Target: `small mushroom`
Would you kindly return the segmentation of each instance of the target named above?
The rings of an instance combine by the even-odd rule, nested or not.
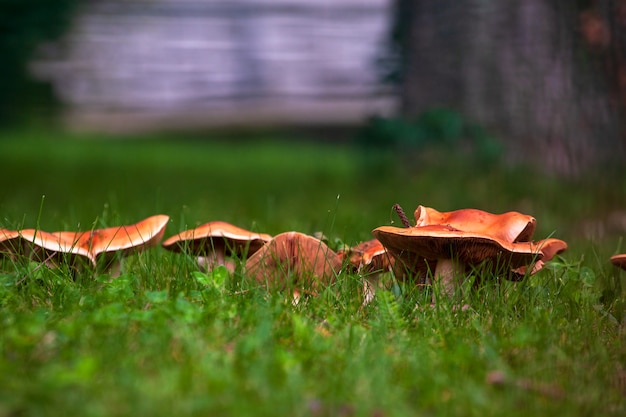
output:
[[[272,286],[285,287],[291,278],[294,289],[301,287],[314,291],[319,284],[327,284],[332,283],[342,267],[342,261],[341,257],[320,240],[305,234],[293,231],[278,234],[247,260],[245,267],[247,276],[253,278],[258,282]]]
[[[339,252],[339,255],[348,260],[354,272],[357,272],[365,274],[376,273],[392,269],[393,265],[393,258],[387,252],[381,242],[376,239],[371,240],[359,243],[358,245],[351,247],[346,250]]]
[[[495,266],[504,265],[516,268],[530,264],[534,261],[542,258],[542,253],[529,242],[513,243],[504,241],[494,236],[476,232],[463,231],[447,225],[430,225],[422,227],[400,228],[388,226],[379,227],[373,231],[376,238],[398,259],[415,270],[414,265],[427,263],[427,268],[434,261],[435,265],[433,276],[435,280],[441,280],[446,293],[451,295],[454,291],[455,285],[455,277],[464,272],[468,266],[475,266],[485,261],[490,261]]]
[[[93,266],[104,264],[107,268],[111,266],[111,262],[116,253],[125,256],[129,254],[139,252],[156,245],[162,239],[169,217],[165,215],[152,216],[132,225],[112,227],[81,232],[64,231],[51,233],[36,229],[26,229],[19,231],[21,237],[31,244],[34,256],[40,260],[45,261],[65,257],[69,264],[74,265],[79,258],[87,259]]]
[[[381,273],[390,271],[394,269],[395,262],[395,258],[389,254],[381,242],[376,239],[373,239],[368,241],[362,242],[357,245],[339,253],[341,257],[348,260],[348,264],[351,268],[353,272],[356,272],[362,275],[364,280],[363,289],[364,300],[362,305],[367,305],[373,300]]]
[[[530,275],[533,275],[542,269],[546,262],[550,261],[557,255],[565,251],[568,247],[567,243],[559,239],[551,238],[546,239],[535,242],[529,242],[533,251],[542,253],[542,257],[531,264]],[[512,269],[511,274],[507,278],[513,281],[518,281],[524,278],[528,270],[529,265],[524,265],[520,267]]]
[[[250,256],[272,239],[270,235],[262,233],[255,233],[222,221],[213,221],[189,230],[181,232],[165,240],[162,245],[165,249],[175,252],[183,252],[192,254],[198,257],[198,263],[210,270],[219,265],[224,265],[232,272],[234,268],[234,263],[226,261],[225,257],[240,256]]]
[[[624,270],[626,270],[626,254],[618,254],[611,257],[610,260],[612,264]]]

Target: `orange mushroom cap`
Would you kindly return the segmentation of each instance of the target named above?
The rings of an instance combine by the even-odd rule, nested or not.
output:
[[[118,252],[125,256],[129,254],[134,253],[156,246],[162,240],[169,218],[167,215],[154,215],[131,225],[98,229],[91,232],[89,242],[89,250],[94,256],[98,257],[102,254],[106,254]]]
[[[21,251],[21,244],[19,243],[20,235],[18,231],[0,228],[0,254],[15,254]]]
[[[421,227],[401,228],[389,226],[382,226],[373,231],[374,236],[396,257],[412,263],[424,260],[454,259],[467,264],[477,264],[487,259],[497,260],[499,264],[506,262],[515,268],[525,265],[542,258],[543,254],[528,242],[520,243],[507,242],[497,237],[478,232],[471,232],[463,231],[447,225],[430,225]]]
[[[342,266],[342,261],[341,257],[320,240],[302,233],[292,231],[279,234],[272,239],[246,261],[246,275],[253,278],[259,282],[282,286],[290,276],[294,277],[294,284],[307,284],[314,289],[318,282],[328,283],[333,281]]]
[[[529,265],[524,265],[517,268],[513,268],[507,277],[509,280],[518,281],[522,279],[530,268],[530,275],[532,275],[543,269],[545,263],[549,261],[559,254],[565,251],[568,247],[567,243],[559,239],[551,238],[546,239],[535,242],[522,242],[516,243],[516,245],[529,244],[532,250],[535,251],[541,252],[542,258]]]
[[[19,232],[17,231],[1,228],[0,229],[0,243],[14,239],[18,237],[19,237]]]
[[[95,256],[88,250],[88,244],[90,232],[48,232],[37,229],[24,229],[20,231],[20,236],[31,245],[30,247],[31,253],[37,259],[42,261],[48,258],[58,258],[64,255],[67,259],[71,258],[69,263],[73,264],[77,258],[86,258],[91,263],[95,265],[96,261]]]
[[[552,259],[557,255],[567,250],[568,246],[566,242],[562,240],[554,238],[549,238],[532,243],[533,246],[538,249],[542,252],[543,256],[542,261],[546,262]]]
[[[362,242],[355,246],[350,248],[344,252],[340,252],[339,255],[346,259],[355,271],[368,273],[370,272],[390,270],[393,266],[394,259],[387,251],[383,244],[378,239],[372,239],[368,241]]]
[[[205,255],[209,253],[219,251],[225,254],[232,255],[240,255],[247,251],[248,256],[259,250],[265,244],[272,239],[272,236],[262,233],[255,233],[222,221],[214,221],[202,225],[192,229],[181,232],[165,240],[162,245],[165,249],[176,252],[189,252],[196,255]]]
[[[626,254],[618,254],[613,256],[609,259],[611,260],[612,264],[624,270],[626,270]]]
[[[462,209],[449,212],[440,212],[435,209],[419,205],[415,211],[416,227],[432,225],[446,225],[459,230],[487,235],[506,242],[529,241],[532,239],[536,226],[536,220],[534,217],[513,211],[500,214],[494,214],[484,211],[476,209]]]
[[[50,257],[65,255],[87,258],[95,266],[98,262],[99,257],[110,261],[110,255],[117,253],[124,255],[140,251],[155,246],[162,239],[169,217],[165,215],[155,215],[131,225],[113,227],[81,232],[65,231],[52,233],[34,229],[24,229],[19,232],[21,237],[33,245],[33,252],[43,252],[45,258]]]
[[[371,239],[349,248],[339,254],[341,258],[348,261],[347,265],[353,273],[357,272],[363,275],[363,305],[369,304],[375,296],[377,283],[379,278],[379,274],[384,272],[393,271],[397,278],[400,279],[404,277],[404,271],[395,269],[396,264],[395,259],[377,239]]]
[[[405,229],[386,227],[382,227],[374,230],[374,236],[379,239],[392,254],[399,259],[411,271],[421,277],[437,265],[437,260],[446,259],[454,259],[467,265],[474,265],[491,258],[498,265],[508,265],[511,269],[508,278],[515,279],[515,274],[524,276],[529,265],[533,274],[542,268],[544,262],[567,249],[567,244],[559,239],[547,239],[535,243],[531,242],[536,226],[536,221],[534,217],[513,211],[500,214],[494,214],[476,209],[464,209],[448,212],[441,212],[425,206],[418,206],[415,212],[416,225]]]

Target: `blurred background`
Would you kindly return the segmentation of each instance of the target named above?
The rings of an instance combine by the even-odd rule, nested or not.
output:
[[[259,162],[262,150],[228,141],[222,153],[234,157],[248,148],[249,172],[227,167],[228,174],[198,170],[198,177],[261,175],[254,161],[276,172],[276,182],[264,190],[244,189],[258,194],[259,206],[276,207],[270,194],[294,199],[278,188],[296,189],[305,206],[313,188],[327,192],[325,209],[351,190],[387,190],[390,196],[360,226],[367,235],[396,200],[405,201],[409,212],[419,203],[447,210],[473,205],[490,210],[542,210],[541,201],[555,213],[568,209],[577,223],[585,211],[595,211],[596,218],[617,218],[609,228],[619,233],[626,231],[625,197],[626,127],[626,0],[502,0],[495,2],[470,0],[107,0],[0,0],[0,175],[8,179],[21,172],[21,186],[0,191],[0,206],[9,218],[4,224],[16,225],[22,210],[36,214],[43,193],[50,199],[64,191],[87,169],[84,155],[65,143],[60,151],[53,145],[25,145],[24,132],[61,144],[64,137],[123,139],[148,138],[182,142],[191,135],[205,143],[217,138],[278,138],[286,141],[267,149],[267,163]],[[178,205],[191,204],[194,184],[190,182],[188,194],[181,194],[181,176],[189,163],[181,155],[180,171],[165,172],[165,163],[172,169],[174,152],[164,147],[162,158],[136,146],[126,165],[145,159],[142,174],[117,173],[122,178],[158,180],[162,195],[178,195]],[[130,148],[98,144],[87,159],[107,173],[108,179]],[[301,141],[336,146],[321,148],[315,162],[295,161],[286,169],[277,161],[292,158],[279,152]],[[532,194],[551,177],[568,182],[570,189],[581,189],[582,180],[591,194],[568,202],[568,196],[545,188],[550,204]],[[110,190],[108,196],[94,193],[92,211],[124,195],[121,189],[131,184],[86,181],[73,194],[85,189]],[[491,171],[528,167],[526,175],[493,176],[498,188],[527,190],[499,201],[493,194],[508,195],[478,177]],[[194,222],[231,214],[205,202],[195,214]],[[68,165],[54,162],[61,186],[43,172],[55,155]],[[327,191],[322,189],[334,176],[337,171],[345,183]],[[58,210],[61,215],[77,200],[68,197]],[[155,194],[150,185],[140,184],[145,198]],[[422,187],[429,174],[441,183]],[[194,149],[188,152],[214,157],[208,150]],[[373,204],[354,195],[354,205]],[[314,153],[297,148],[301,158]],[[313,181],[305,194],[302,181]],[[41,152],[40,160],[33,156],[35,147]],[[172,207],[151,203],[160,210]],[[240,178],[242,188],[250,177]]]
[[[390,0],[344,0],[340,2],[303,0],[182,0],[157,0],[105,1],[97,0],[80,7],[78,2],[65,1],[57,6],[44,5],[50,10],[51,19],[57,20],[54,36],[42,37],[28,60],[25,76],[49,85],[50,91],[64,108],[62,120],[68,127],[120,131],[166,128],[202,128],[220,126],[284,124],[357,124],[372,114],[389,114],[397,100],[391,86],[383,84],[375,63],[384,55],[391,20],[392,6]],[[2,13],[9,20],[24,18],[23,25],[35,24],[33,31],[41,31],[40,24],[49,24],[42,14],[40,22],[27,15],[38,13],[23,5],[23,17]],[[23,37],[29,38],[34,35],[24,28]],[[28,0],[23,4],[46,2]]]
[[[455,141],[455,136],[477,136],[483,153],[496,153],[501,146],[510,161],[536,162],[547,171],[569,176],[610,161],[624,161],[625,139],[622,113],[626,102],[626,2],[621,0],[583,0],[567,2],[536,0],[477,1],[361,0],[314,1],[310,0],[95,0],[91,1],[1,0],[0,5],[0,55],[0,121],[4,124],[49,118],[64,128],[116,132],[151,131],[159,129],[198,129],[229,126],[369,126],[368,140],[413,146],[417,142]],[[442,132],[423,132],[423,124],[433,125]],[[470,131],[459,132],[460,124],[470,126]]]
[[[50,82],[59,98],[72,108],[66,121],[73,126],[86,126],[101,129],[121,129],[167,127],[211,127],[219,125],[314,124],[352,124],[361,122],[368,114],[389,111],[394,101],[391,91],[380,83],[375,65],[382,52],[390,23],[391,3],[386,0],[346,0],[339,2],[303,0],[267,0],[203,1],[145,0],[141,1],[99,1],[76,13],[72,26],[62,43],[43,45],[39,61],[33,63],[34,72],[39,79]]]

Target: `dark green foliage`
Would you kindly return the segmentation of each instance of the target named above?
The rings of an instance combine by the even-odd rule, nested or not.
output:
[[[445,150],[456,153],[464,153],[466,157],[481,163],[497,163],[501,156],[503,151],[501,143],[483,127],[469,122],[459,113],[453,110],[445,108],[434,108],[422,113],[413,120],[400,117],[391,118],[373,117],[361,131],[358,137],[358,143],[366,153],[372,150],[376,152],[387,150],[391,151],[411,160],[422,160],[420,156],[433,149]]]
[[[46,116],[55,102],[49,85],[33,80],[28,72],[28,64],[37,46],[44,41],[55,39],[64,33],[69,27],[70,21],[77,4],[77,0],[0,0],[0,54],[2,65],[0,65],[0,125],[34,116]]]

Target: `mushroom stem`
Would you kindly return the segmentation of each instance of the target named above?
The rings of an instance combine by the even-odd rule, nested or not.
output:
[[[440,287],[448,297],[453,297],[455,290],[459,285],[461,280],[457,277],[465,271],[465,266],[460,262],[450,258],[438,260],[436,266],[433,276],[433,283],[439,283]]]
[[[363,279],[363,299],[362,306],[366,306],[374,299],[376,292],[376,288],[378,285],[380,278],[380,273],[374,273]]]
[[[215,265],[219,266],[220,265],[224,265],[225,261],[225,254],[223,250],[217,250],[214,252],[215,256],[214,259]]]
[[[197,262],[200,268],[206,269],[207,273],[211,271],[215,268],[219,266],[225,266],[229,272],[233,273],[235,270],[235,264],[231,259],[226,259],[224,251],[220,250],[215,251],[207,256],[200,256],[197,258]]]

